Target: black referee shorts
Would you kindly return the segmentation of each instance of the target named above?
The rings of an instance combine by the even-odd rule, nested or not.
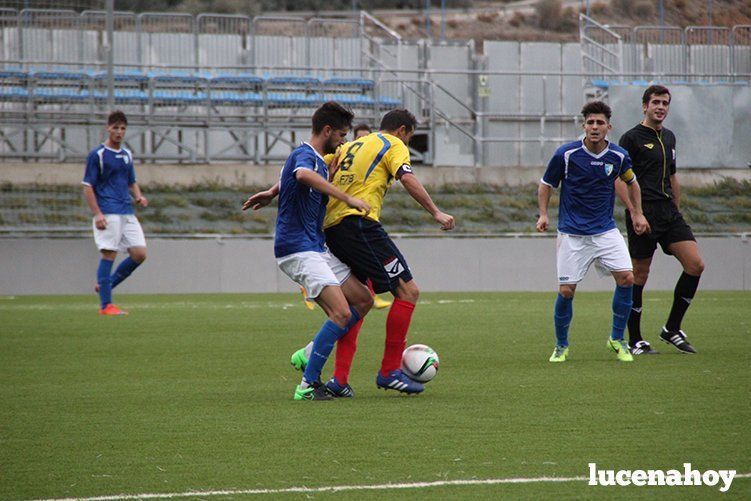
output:
[[[380,223],[357,216],[347,216],[339,223],[325,230],[327,246],[334,255],[350,267],[354,275],[364,283],[370,278],[375,293],[381,293],[394,290],[398,287],[400,278],[405,282],[409,282],[413,278],[406,261],[396,246],[385,231]]]
[[[647,234],[637,235],[634,230],[632,221],[629,211],[625,212],[629,252],[632,258],[637,259],[650,258],[654,255],[658,242],[664,253],[670,255],[668,248],[672,243],[684,241],[696,241],[690,227],[685,221],[682,215],[675,205],[671,200],[652,202],[643,202],[642,207],[645,216],[651,228],[651,233]]]

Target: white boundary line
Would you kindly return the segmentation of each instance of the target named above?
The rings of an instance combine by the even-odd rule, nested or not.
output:
[[[176,493],[153,493],[108,495],[83,498],[62,498],[39,500],[37,501],[115,501],[137,499],[164,499],[190,497],[200,497],[223,496],[276,494],[299,493],[315,493],[370,490],[389,490],[438,487],[445,486],[463,486],[509,484],[544,483],[555,483],[587,481],[590,477],[580,476],[576,477],[548,477],[459,480],[387,484],[359,485],[348,485],[317,487],[296,487],[277,489],[249,489],[202,491],[191,491]],[[735,478],[751,478],[751,473],[736,474]]]

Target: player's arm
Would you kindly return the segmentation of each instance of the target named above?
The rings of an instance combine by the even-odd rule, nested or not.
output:
[[[129,187],[132,194],[136,203],[137,204],[143,207],[147,207],[149,202],[143,195],[138,184],[139,183],[133,183],[129,185]]]
[[[262,191],[250,196],[242,205],[242,210],[244,211],[250,208],[257,210],[265,206],[269,205],[278,194],[279,193],[280,183],[278,182],[267,190]]]
[[[342,201],[350,207],[361,210],[367,215],[371,209],[370,205],[360,199],[351,196],[342,191],[312,170],[305,168],[301,168],[295,171],[295,176],[297,181],[321,193]]]
[[[94,224],[97,229],[104,230],[107,225],[106,219],[99,206],[95,195],[94,187],[98,184],[101,171],[100,159],[96,154],[92,153],[87,158],[84,176],[82,183],[84,197],[91,211],[94,218]]]
[[[633,206],[630,200],[627,185],[620,178],[616,178],[615,185],[615,190],[617,198],[625,205],[626,209],[632,212]]]
[[[427,191],[421,183],[413,173],[402,172],[399,178],[402,184],[413,199],[419,203],[441,226],[441,230],[452,230],[455,226],[454,217],[439,210],[435,204]]]
[[[670,180],[672,189],[673,197],[673,203],[680,212],[681,192],[681,187],[676,175],[677,174],[670,174]]]
[[[627,192],[627,205],[631,218],[635,233],[639,235],[650,232],[651,230],[642,210],[641,199],[641,191],[635,175],[631,169],[627,168],[619,177],[620,181],[624,184]]]
[[[541,181],[538,188],[538,207],[539,213],[536,225],[536,230],[539,232],[544,232],[548,229],[549,225],[548,207],[552,192],[552,187],[544,182]]]
[[[83,190],[84,197],[94,217],[94,224],[97,229],[104,230],[107,224],[106,219],[99,206],[96,197],[93,186],[84,183]]]

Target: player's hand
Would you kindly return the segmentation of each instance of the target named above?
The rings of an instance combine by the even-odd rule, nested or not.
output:
[[[549,225],[548,215],[540,215],[538,218],[536,225],[536,230],[539,232],[544,232],[548,229]]]
[[[441,225],[441,230],[448,231],[454,229],[455,223],[454,217],[448,214],[442,212],[438,212],[434,217],[435,221]]]
[[[363,215],[369,214],[371,210],[371,206],[362,200],[354,197],[349,197],[347,201],[347,205],[352,208],[358,209],[363,211]]]
[[[100,213],[96,215],[95,215],[94,219],[95,227],[100,230],[104,230],[107,226],[107,222],[105,217],[104,214]]]
[[[141,197],[135,199],[136,204],[141,206],[142,207],[147,207],[149,203],[145,196],[139,196]]]
[[[634,232],[638,235],[647,234],[651,233],[651,228],[648,222],[643,214],[635,214],[631,213]]]
[[[242,210],[244,211],[250,208],[257,210],[270,204],[274,199],[274,195],[268,190],[266,190],[255,194],[251,196],[244,202],[242,206]]]

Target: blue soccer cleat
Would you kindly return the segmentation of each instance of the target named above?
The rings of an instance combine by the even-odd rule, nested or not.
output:
[[[325,385],[328,390],[334,397],[341,398],[350,398],[354,397],[354,392],[349,384],[341,385],[335,377],[332,377]]]
[[[393,389],[406,394],[414,394],[421,393],[424,389],[424,385],[411,379],[399,369],[398,369],[391,372],[388,377],[383,377],[379,371],[376,380],[376,384],[378,388],[382,388],[385,390]]]

